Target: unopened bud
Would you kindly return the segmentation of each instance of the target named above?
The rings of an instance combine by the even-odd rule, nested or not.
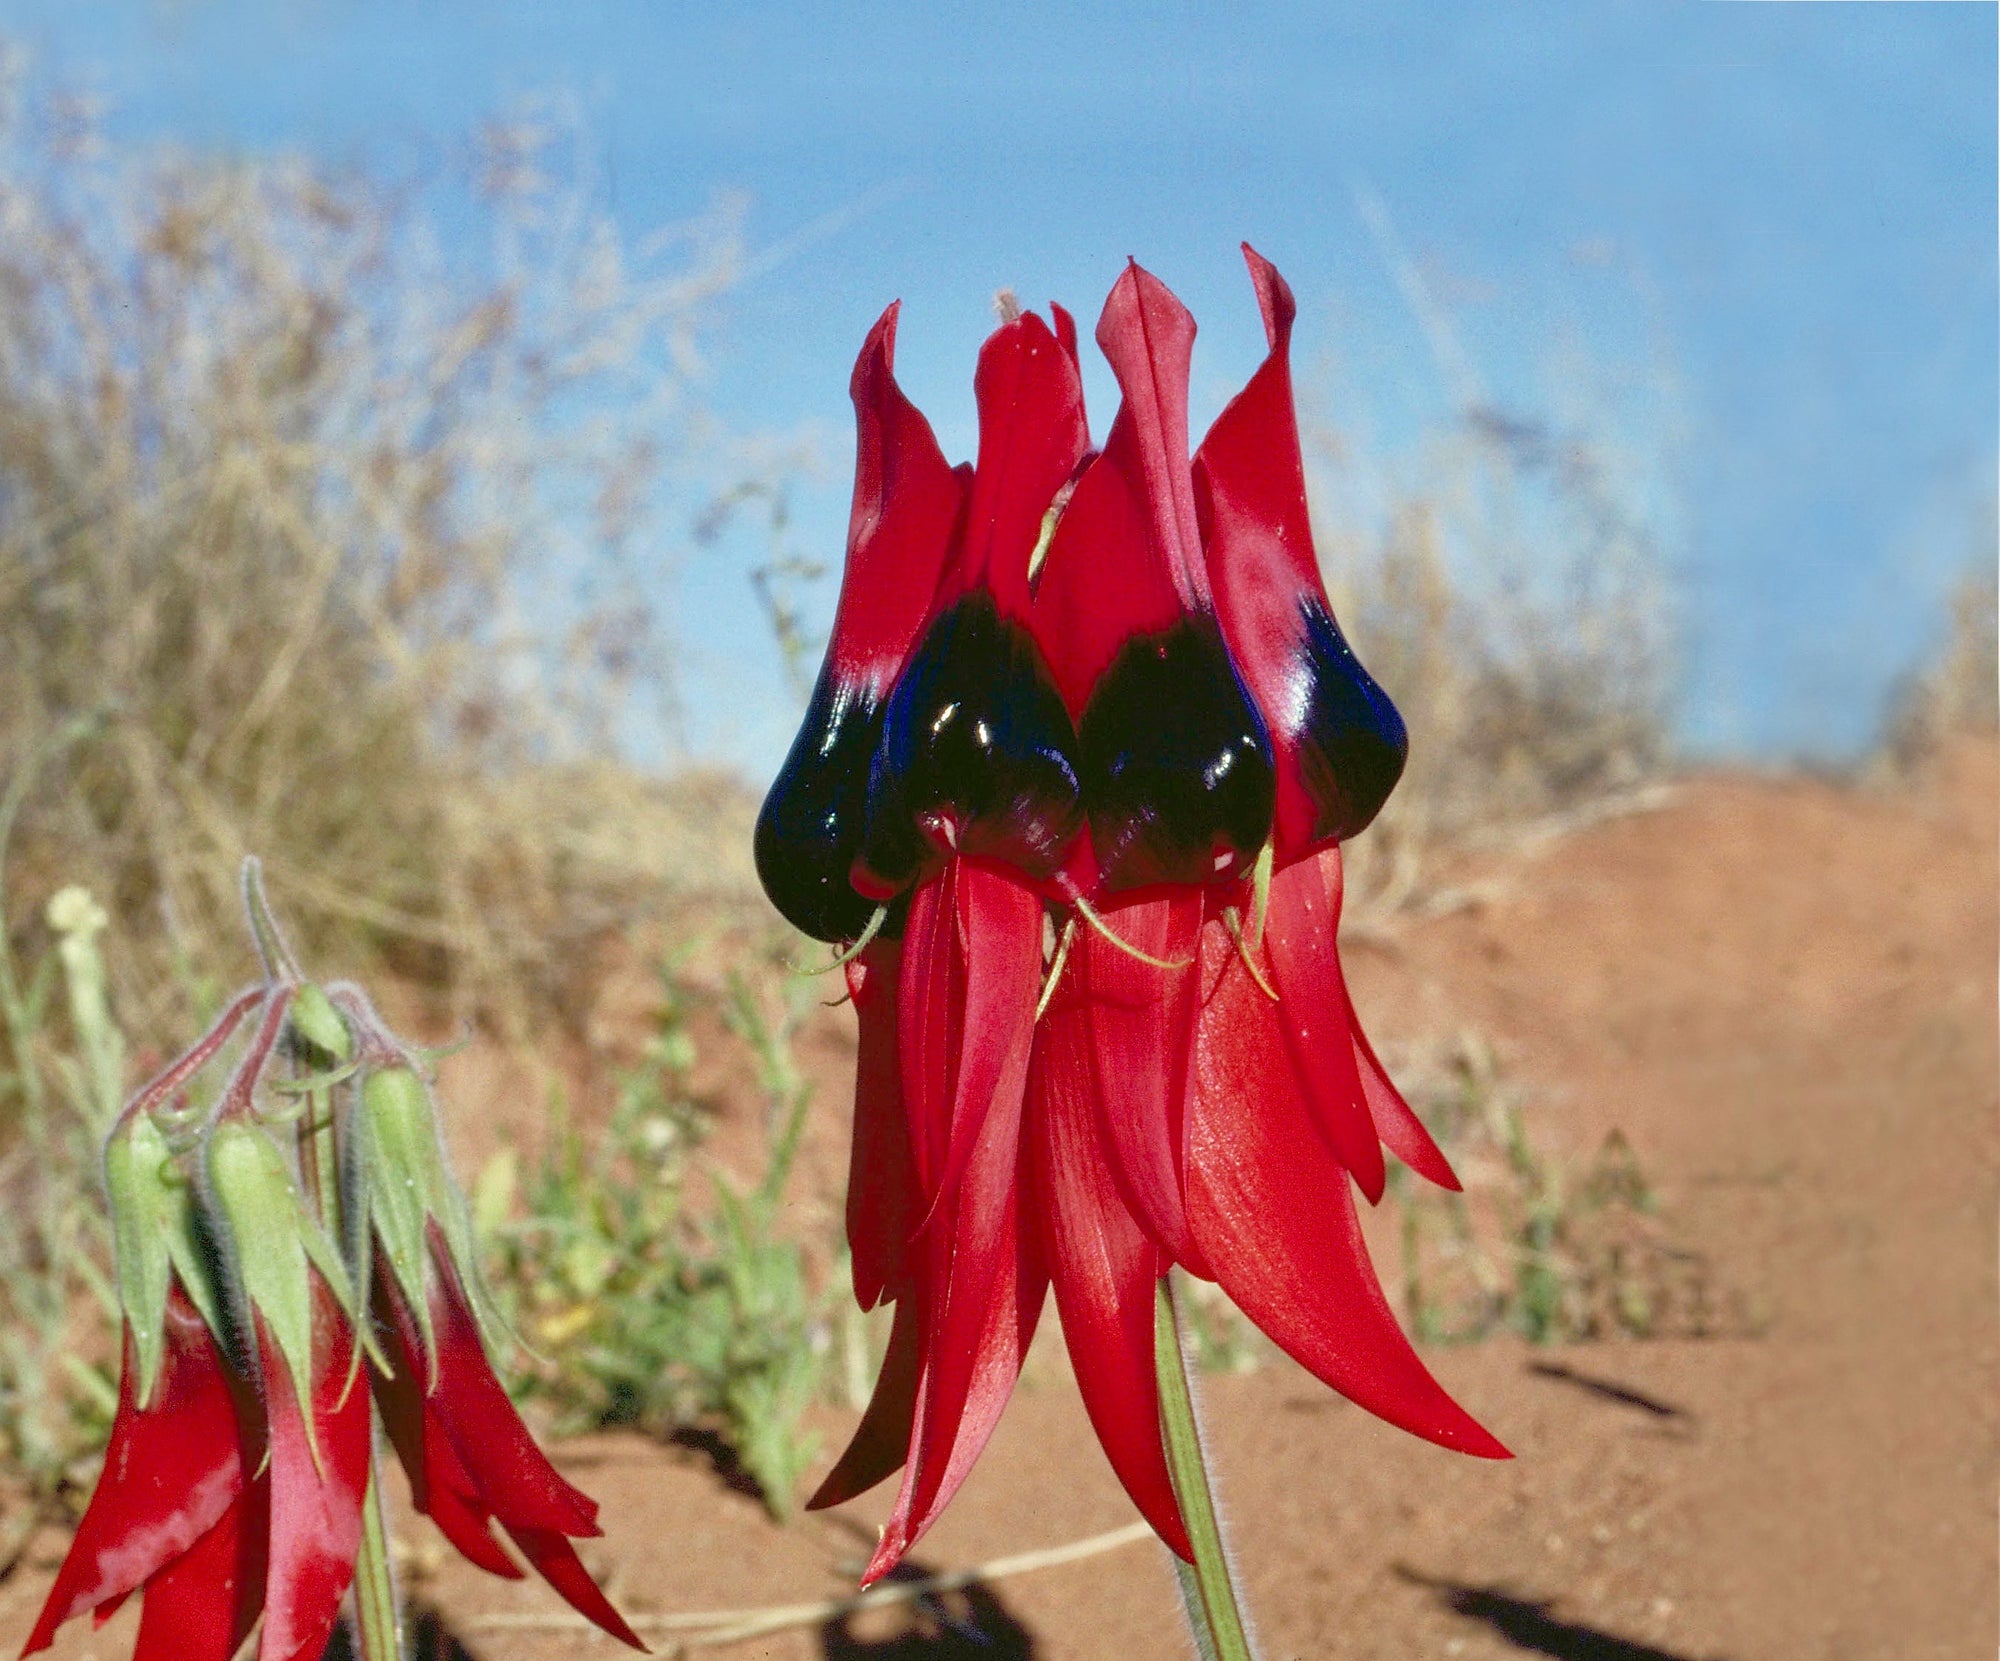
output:
[[[169,1183],[178,1181],[167,1140],[148,1115],[141,1113],[115,1128],[104,1149],[104,1167],[112,1218],[114,1251],[119,1299],[135,1345],[139,1367],[136,1401],[149,1404],[161,1363],[166,1312],[172,1268],[167,1237],[176,1220]]]
[[[209,1135],[205,1165],[209,1192],[220,1209],[230,1268],[245,1299],[284,1359],[298,1397],[301,1417],[310,1427],[314,1300],[308,1264],[317,1269],[343,1307],[355,1313],[347,1273],[319,1228],[306,1212],[285,1156],[263,1130],[241,1121],[224,1121]]]
[[[293,1035],[334,1064],[346,1063],[353,1055],[353,1038],[345,1019],[318,984],[309,983],[299,988],[291,1003],[288,1016]]]

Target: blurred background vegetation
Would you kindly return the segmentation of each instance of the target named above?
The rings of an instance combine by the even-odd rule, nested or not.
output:
[[[564,1429],[616,1424],[710,1440],[782,1514],[812,1452],[802,1424],[821,1393],[865,1388],[879,1337],[848,1310],[836,1208],[788,1203],[811,1122],[846,1110],[798,1061],[821,995],[784,969],[801,952],[756,895],[746,848],[757,782],[634,762],[634,709],[671,716],[675,652],[641,568],[736,511],[769,511],[775,554],[756,579],[788,652],[816,652],[797,592],[839,557],[785,545],[783,446],[735,441],[702,409],[696,367],[745,256],[730,208],[634,247],[576,185],[560,124],[498,123],[469,136],[449,177],[394,179],[306,164],[109,149],[65,100],[18,79],[0,90],[0,1132],[0,1462],[35,1505],[0,1531],[0,1563],[36,1517],[83,1494],[111,1401],[94,1147],[120,1095],[246,972],[233,908],[238,861],[256,851],[310,961],[398,988],[433,1021],[546,1055],[547,1126],[531,1143],[479,1132],[469,1179],[498,1290],[530,1347],[521,1385]],[[1352,859],[1355,925],[1438,904],[1451,851],[1644,807],[1674,765],[1675,584],[1648,497],[1588,416],[1552,422],[1468,402],[1374,537],[1338,512],[1359,441],[1322,421],[1311,438],[1330,580],[1347,629],[1418,735],[1407,781]],[[1626,1149],[1567,1174],[1536,1148],[1515,1093],[1475,1035],[1453,1035],[1404,1075],[1450,1152],[1491,1178],[1464,1201],[1403,1196],[1405,1313],[1432,1338],[1698,1330],[1736,1320],[1676,1250]],[[1996,725],[1990,526],[1935,654],[1900,690],[1867,769],[1889,779],[1923,767],[1955,730]],[[749,1086],[753,1131],[726,1163],[712,1156],[715,1097],[694,1082],[702,1047]],[[598,1009],[609,962],[663,964],[641,1016],[608,1033]],[[1202,1308],[1205,1351],[1216,1364],[1255,1364],[1257,1348],[1225,1307]]]

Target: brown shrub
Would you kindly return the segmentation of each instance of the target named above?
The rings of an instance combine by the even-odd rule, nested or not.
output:
[[[47,770],[15,829],[17,928],[59,883],[87,884],[118,917],[123,1018],[141,1033],[156,1031],[172,1001],[174,958],[232,975],[235,868],[253,850],[321,962],[378,957],[517,1015],[555,992],[576,944],[624,914],[639,890],[694,868],[687,844],[706,804],[603,764],[632,693],[667,687],[667,659],[635,569],[664,466],[697,440],[690,381],[704,318],[740,263],[734,214],[724,210],[635,252],[589,204],[561,124],[532,113],[480,133],[461,176],[397,180],[283,160],[229,161],[105,147],[15,71],[0,119],[0,779],[13,774],[77,713],[100,712],[93,733]],[[484,240],[464,261],[441,256],[440,213],[471,216]]]

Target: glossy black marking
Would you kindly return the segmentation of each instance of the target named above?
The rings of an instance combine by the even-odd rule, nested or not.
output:
[[[1375,818],[1401,776],[1408,754],[1407,728],[1392,701],[1359,662],[1338,626],[1317,596],[1307,595],[1300,602],[1305,628],[1300,647],[1306,679],[1305,713],[1297,734],[1302,782],[1315,807],[1314,841],[1352,838]]]
[[[823,671],[799,733],[762,806],[754,834],[754,860],[765,891],[781,914],[808,936],[831,943],[857,938],[876,907],[850,885],[850,868],[862,844],[869,762],[881,730],[883,703],[868,689],[837,681],[830,670]]]
[[[1129,640],[1099,680],[1079,725],[1080,758],[1094,847],[1105,887],[1113,892],[1159,883],[1202,884],[1235,874],[1253,861],[1271,832],[1275,790],[1272,752],[1266,728],[1237,674],[1213,616],[1196,614],[1166,630]]]
[[[933,620],[890,695],[870,772],[866,831],[857,873],[867,886],[891,893],[912,881],[952,842],[962,852],[1008,861],[1038,878],[1054,872],[1082,820],[1074,728],[1042,655],[1024,626],[1000,616],[990,596],[972,591]]]

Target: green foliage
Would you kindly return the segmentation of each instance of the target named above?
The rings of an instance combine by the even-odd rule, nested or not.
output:
[[[788,1514],[801,1475],[815,1450],[800,1421],[820,1391],[827,1347],[824,1293],[814,1290],[801,1247],[777,1227],[811,1096],[790,1055],[803,1004],[795,994],[774,1022],[762,994],[743,974],[732,975],[721,1011],[729,1033],[751,1061],[766,1109],[763,1173],[746,1185],[697,1155],[707,1122],[690,1086],[697,1055],[688,1025],[689,996],[672,966],[662,971],[663,1005],[642,1062],[624,1076],[610,1124],[588,1141],[571,1121],[560,1094],[552,1099],[553,1131],[538,1163],[523,1176],[517,1152],[503,1149],[482,1172],[472,1195],[475,1214],[491,1245],[491,1274],[502,1309],[539,1355],[525,1376],[524,1393],[548,1401],[565,1431],[629,1424],[659,1434],[705,1429],[724,1437],[777,1516]]]
[[[1464,1193],[1439,1192],[1392,1162],[1389,1194],[1400,1221],[1403,1310],[1415,1337],[1436,1342],[1471,1341],[1512,1330],[1537,1343],[1626,1336],[1711,1336],[1747,1324],[1740,1302],[1719,1291],[1706,1258],[1678,1244],[1628,1141],[1614,1130],[1585,1167],[1573,1172],[1539,1148],[1531,1137],[1519,1093],[1504,1081],[1489,1045],[1470,1033],[1457,1039],[1410,1094],[1418,1111],[1466,1184]]]

